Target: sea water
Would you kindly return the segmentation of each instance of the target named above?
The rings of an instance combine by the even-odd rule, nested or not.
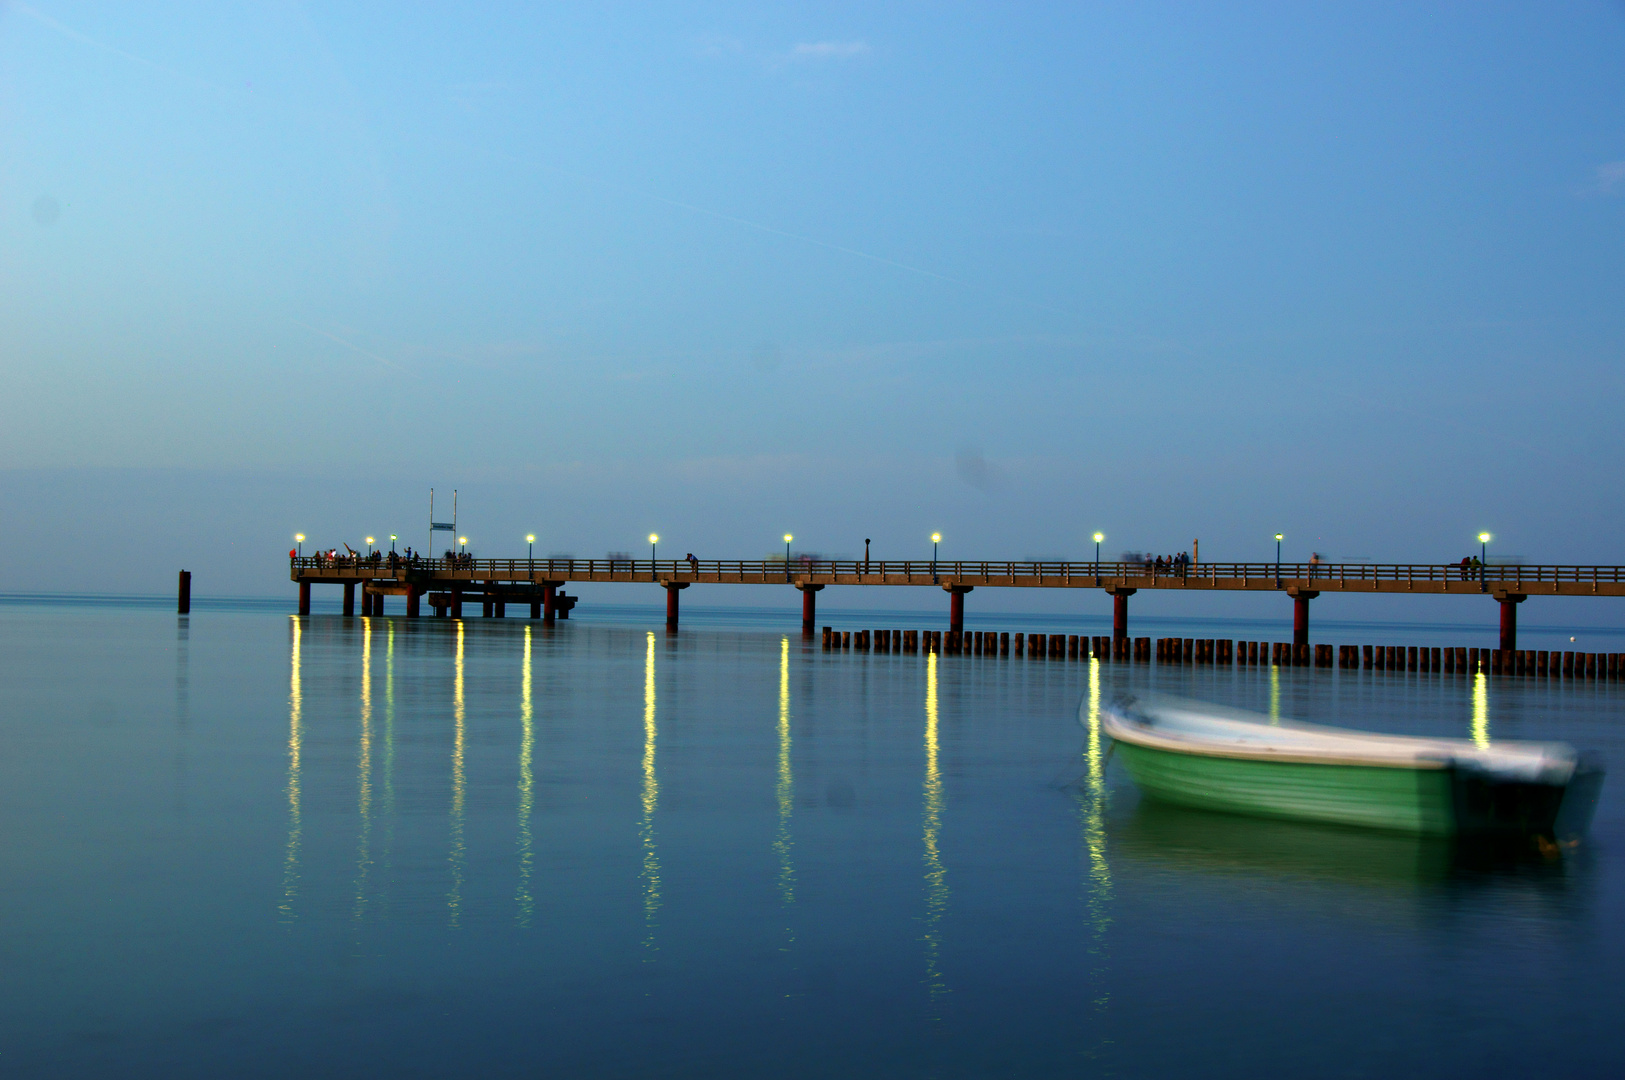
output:
[[[1471,857],[1406,837],[1180,811],[1140,800],[1093,723],[1095,708],[1123,688],[1146,687],[1317,722],[1479,739],[1564,739],[1623,763],[1625,687],[1613,683],[1311,669],[1172,667],[993,657],[827,653],[797,631],[701,615],[669,635],[649,611],[559,622],[291,616],[271,610],[204,609],[186,618],[140,606],[0,604],[0,1071],[9,1076],[717,1076],[1620,1075],[1625,1069],[1625,808],[1618,777],[1606,784],[1589,841],[1553,856]]]

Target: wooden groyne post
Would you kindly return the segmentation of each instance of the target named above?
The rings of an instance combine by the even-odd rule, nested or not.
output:
[[[178,614],[189,614],[190,608],[191,578],[191,572],[183,569],[179,571],[178,592],[178,603],[177,610]]]

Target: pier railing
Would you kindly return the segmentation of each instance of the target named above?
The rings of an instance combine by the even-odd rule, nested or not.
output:
[[[770,560],[671,560],[543,558],[533,559],[418,558],[411,560],[383,556],[295,557],[290,560],[293,575],[333,573],[363,577],[413,571],[438,577],[496,580],[551,579],[693,580],[747,583],[767,583],[839,578],[843,583],[924,584],[950,579],[972,585],[980,580],[1042,585],[1086,585],[1141,581],[1165,587],[1275,582],[1320,583],[1328,589],[1361,583],[1481,583],[1513,590],[1527,584],[1625,584],[1625,566],[1496,564],[1464,567],[1458,563],[1434,564],[1213,562],[1171,566],[1131,562],[810,559]]]

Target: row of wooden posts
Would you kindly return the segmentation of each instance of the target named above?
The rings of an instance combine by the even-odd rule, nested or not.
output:
[[[1142,638],[978,631],[884,630],[838,631],[827,625],[821,636],[824,650],[1014,656],[1055,659],[1089,659],[1177,664],[1264,665],[1426,672],[1446,674],[1495,674],[1618,680],[1625,677],[1625,653],[1400,646],[1311,645],[1222,639]]]

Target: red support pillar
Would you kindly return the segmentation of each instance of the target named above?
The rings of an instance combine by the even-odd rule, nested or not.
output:
[[[803,597],[802,630],[804,635],[810,635],[815,631],[816,613],[816,593],[822,589],[823,585],[798,585]]]
[[[1498,598],[1500,602],[1500,648],[1505,652],[1516,650],[1517,605],[1525,599],[1525,595],[1506,594]]]
[[[549,584],[544,586],[543,601],[543,618],[545,623],[551,624],[556,620],[555,607],[556,585]]]
[[[406,617],[411,618],[416,618],[420,616],[421,598],[423,591],[421,585],[413,584],[408,587]]]
[[[298,615],[305,616],[310,614],[310,602],[311,589],[310,582],[306,581],[299,581]]]
[[[1294,601],[1294,618],[1293,647],[1306,647],[1309,643],[1309,601],[1320,595],[1319,591],[1300,589],[1293,585],[1287,590]]]
[[[355,606],[355,584],[352,582],[346,582],[343,587],[344,591],[343,596],[343,615],[347,617],[353,617]]]
[[[1128,593],[1120,592],[1113,595],[1113,639],[1122,639],[1127,637],[1128,629]]]
[[[964,595],[962,591],[955,590],[950,593],[950,632],[957,633],[962,632],[964,619]]]

